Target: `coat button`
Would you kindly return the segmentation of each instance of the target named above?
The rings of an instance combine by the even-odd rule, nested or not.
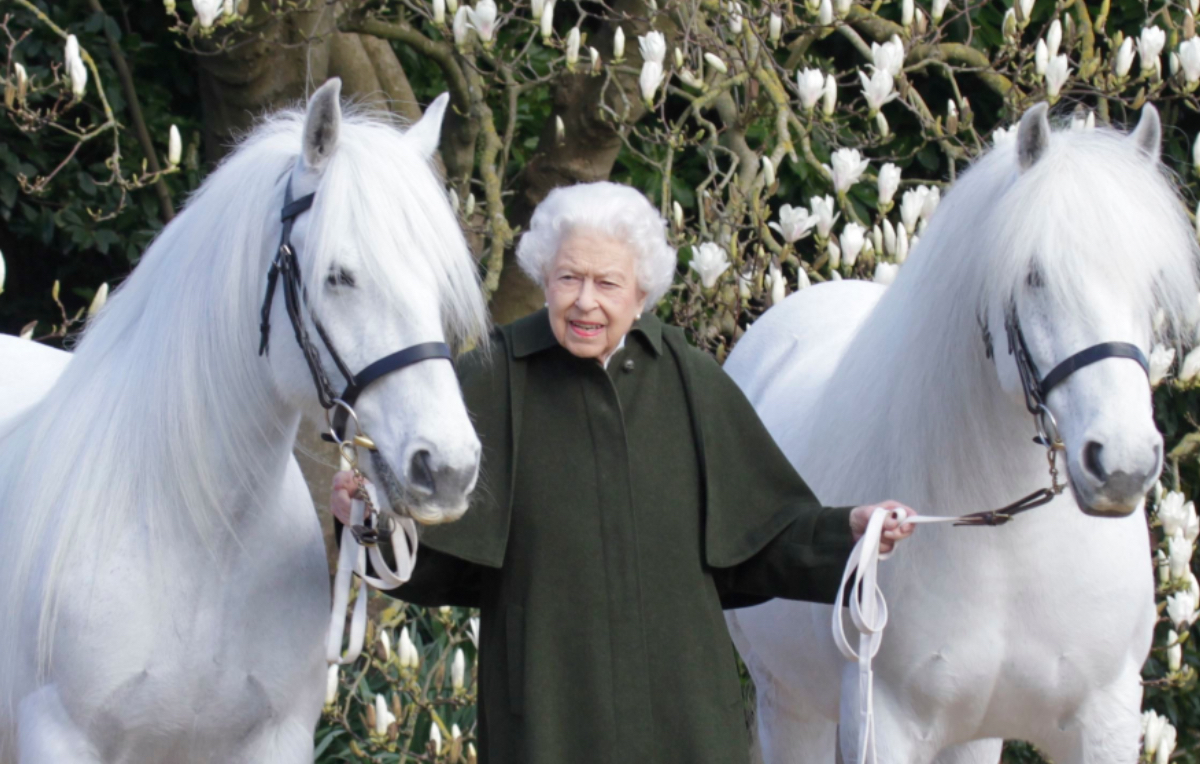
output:
[[[630,372],[634,370],[635,366],[633,359],[627,359],[622,365],[623,370],[626,372]]]

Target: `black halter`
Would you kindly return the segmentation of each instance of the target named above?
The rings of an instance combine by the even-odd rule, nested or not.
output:
[[[306,298],[298,262],[290,237],[296,218],[312,206],[315,194],[311,193],[296,200],[292,199],[291,181],[290,177],[286,187],[284,205],[281,212],[282,232],[277,253],[268,273],[266,293],[261,312],[259,355],[267,354],[269,348],[271,308],[275,290],[281,276],[286,308],[298,344],[303,352],[315,385],[320,403],[327,410],[335,409],[331,422],[331,432],[322,434],[324,440],[340,443],[344,437],[346,422],[359,395],[372,383],[386,375],[421,361],[441,358],[452,360],[451,348],[445,342],[430,342],[418,344],[389,355],[369,365],[358,374],[354,374],[336,351],[321,323],[310,311],[310,317],[320,339],[347,385],[339,397],[331,384],[321,361],[320,353],[309,336],[302,311]]]
[[[1099,361],[1110,358],[1126,358],[1137,361],[1149,377],[1149,362],[1137,345],[1121,342],[1106,342],[1096,344],[1074,354],[1055,366],[1045,377],[1041,377],[1024,338],[1014,306],[1010,306],[1005,317],[1008,351],[1014,358],[1022,386],[1027,409],[1033,417],[1037,434],[1033,440],[1047,449],[1051,486],[1037,490],[1000,509],[964,515],[956,525],[1002,525],[1016,515],[1047,503],[1066,488],[1058,482],[1058,472],[1056,466],[1056,453],[1064,448],[1056,423],[1047,403],[1049,392],[1076,371]],[[989,358],[993,355],[991,337],[986,325],[982,325],[984,340]]]

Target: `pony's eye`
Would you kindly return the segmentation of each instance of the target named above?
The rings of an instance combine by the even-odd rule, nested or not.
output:
[[[354,287],[356,283],[352,273],[343,268],[339,268],[330,272],[326,279],[326,285],[332,287],[342,286],[349,287]]]

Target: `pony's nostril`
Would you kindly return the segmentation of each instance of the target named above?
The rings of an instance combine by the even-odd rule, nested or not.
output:
[[[1100,456],[1102,449],[1102,445],[1094,441],[1086,443],[1083,454],[1083,461],[1085,469],[1101,482],[1105,482],[1108,476],[1100,460]]]
[[[415,489],[433,494],[435,490],[435,484],[434,473],[430,465],[430,452],[422,448],[413,455],[410,466],[410,484]]]

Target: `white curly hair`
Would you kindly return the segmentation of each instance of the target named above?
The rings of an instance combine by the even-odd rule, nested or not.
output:
[[[676,266],[676,251],[666,241],[666,222],[643,194],[632,187],[606,181],[556,188],[536,207],[529,229],[521,238],[516,251],[518,262],[524,272],[537,283],[543,286],[563,239],[574,230],[586,229],[613,236],[630,247],[634,254],[638,285],[646,295],[644,307],[650,310],[667,291],[673,279]]]

